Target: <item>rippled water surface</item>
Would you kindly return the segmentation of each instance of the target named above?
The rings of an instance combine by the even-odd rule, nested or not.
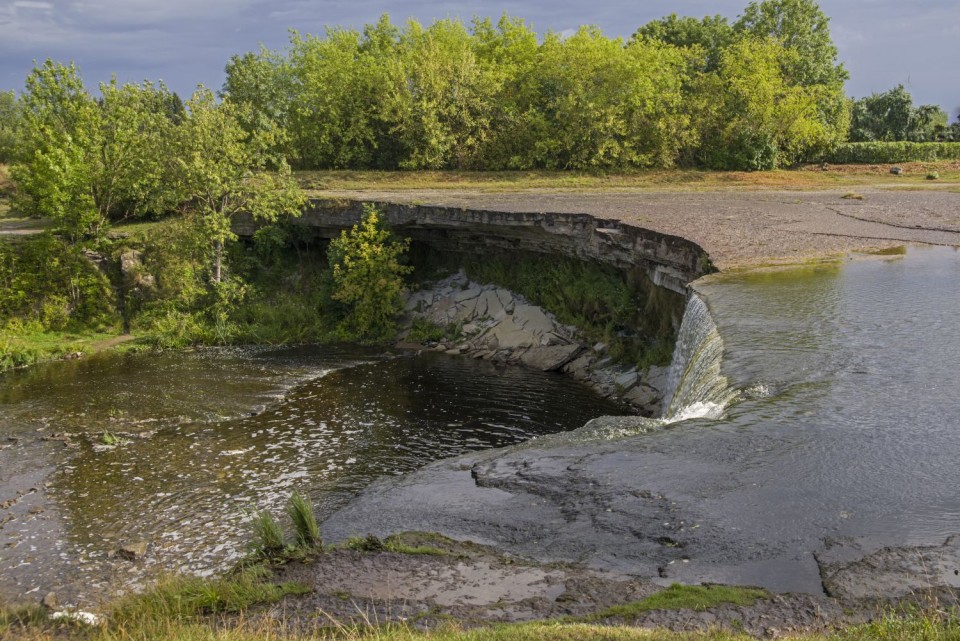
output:
[[[960,533],[960,253],[952,249],[911,249],[905,256],[859,260],[840,265],[715,277],[698,286],[725,343],[722,370],[735,386],[754,391],[728,409],[724,421],[689,423],[662,438],[656,447],[682,456],[673,469],[689,472],[689,485],[673,491],[685,493],[727,531],[744,538],[737,550],[748,550],[757,564],[754,580],[783,589],[811,589],[819,584],[816,565],[808,551],[839,541],[863,546],[941,544],[947,536]],[[735,572],[718,567],[713,579],[752,580],[741,559]],[[691,563],[690,572],[710,572]]]
[[[267,508],[279,514],[292,489],[310,494],[321,519],[379,476],[405,473],[434,460],[477,449],[505,446],[544,434],[576,428],[595,416],[620,410],[563,376],[432,354],[417,357],[358,350],[301,348],[274,350],[208,350],[184,354],[105,356],[33,368],[0,377],[0,501],[14,501],[0,512],[0,593],[16,594],[71,585],[66,592],[89,598],[105,586],[119,586],[156,567],[211,572],[243,554],[251,533],[245,524],[253,510]],[[129,563],[110,557],[121,542],[149,540],[151,549],[143,563]]]

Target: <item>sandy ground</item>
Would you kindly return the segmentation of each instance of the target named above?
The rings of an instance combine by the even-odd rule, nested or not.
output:
[[[960,246],[960,194],[947,185],[906,191],[882,187],[860,187],[855,194],[848,189],[823,191],[655,191],[642,190],[598,191],[528,190],[512,193],[489,193],[451,190],[353,191],[316,191],[313,196],[343,199],[371,200],[516,212],[587,213],[601,218],[615,219],[696,242],[707,251],[719,270],[775,264],[787,264],[812,259],[837,257],[850,252],[884,249],[912,243]]]

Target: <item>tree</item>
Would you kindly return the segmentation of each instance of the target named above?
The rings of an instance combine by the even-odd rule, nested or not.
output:
[[[842,84],[850,76],[838,59],[838,51],[832,40],[829,28],[829,19],[813,0],[764,0],[751,2],[734,25],[734,31],[742,36],[762,39],[769,38],[781,43],[785,47],[796,52],[784,64],[783,72],[786,81],[805,86]]]
[[[409,21],[400,37],[395,58],[387,68],[388,90],[383,93],[384,117],[391,125],[391,131],[405,151],[400,167],[407,169],[469,168],[476,165],[476,158],[489,137],[500,78],[496,72],[477,58],[471,37],[462,23],[454,20],[439,20],[426,29],[414,21]]]
[[[702,138],[701,162],[710,168],[762,170],[790,164],[811,156],[839,142],[839,131],[827,126],[820,117],[819,106],[828,88],[821,85],[808,87],[791,83],[782,72],[798,54],[795,50],[784,48],[771,39],[746,39],[738,42],[723,52],[717,72],[704,77],[698,91],[714,98],[704,104],[704,111],[697,116]]]
[[[196,216],[202,235],[212,249],[211,280],[215,285],[223,281],[223,261],[225,244],[237,238],[231,228],[232,219],[240,213],[250,213],[256,221],[274,222],[282,216],[298,216],[306,200],[292,176],[289,166],[283,161],[275,171],[269,170],[270,156],[269,151],[276,143],[272,133],[256,132],[251,136],[241,125],[242,108],[227,100],[217,103],[212,92],[201,87],[187,104],[187,116],[179,130],[177,177],[184,190],[188,210]]]
[[[17,164],[11,170],[17,185],[21,208],[31,214],[51,218],[59,230],[75,240],[100,233],[108,221],[168,212],[181,200],[175,182],[170,180],[170,142],[175,124],[170,115],[171,95],[163,85],[155,86],[150,83],[118,85],[115,80],[100,86],[101,97],[95,100],[87,91],[76,67],[47,61],[30,73],[22,100],[22,123]]]
[[[535,165],[560,169],[581,169],[594,167],[669,166],[676,160],[678,147],[686,142],[686,121],[681,109],[688,62],[683,50],[655,41],[640,40],[625,46],[622,40],[606,38],[598,29],[583,27],[567,39],[550,33],[540,48],[536,73],[538,101],[535,124],[537,135],[533,148]]]
[[[364,38],[358,31],[335,28],[327,30],[325,37],[301,36],[294,31],[291,37],[290,70],[297,91],[291,99],[291,134],[304,166],[323,168],[359,168],[373,166],[377,162],[378,134],[377,118],[382,104],[381,92],[385,84],[381,63],[385,61],[376,47],[373,52],[366,51]],[[388,39],[378,44],[390,47]]]
[[[21,106],[14,91],[5,92],[0,91],[0,164],[8,163],[13,161],[22,125],[21,120]]]
[[[409,249],[409,239],[399,240],[385,227],[379,211],[372,205],[365,205],[362,220],[349,231],[343,231],[339,237],[331,241],[328,253],[335,289],[332,298],[347,305],[349,311],[337,328],[342,338],[354,340],[377,341],[390,339],[396,331],[395,319],[402,307],[403,277],[413,269],[400,263],[401,258]]]
[[[677,47],[700,50],[703,62],[700,68],[704,71],[713,71],[718,65],[721,52],[734,41],[734,29],[723,15],[706,16],[701,19],[690,17],[681,17],[674,13],[664,18],[652,21],[641,27],[633,34],[631,41],[648,40],[656,40]]]
[[[935,141],[947,133],[948,115],[937,105],[924,105],[914,108],[912,95],[900,84],[893,89],[857,100],[853,103],[850,140],[857,142],[882,141]]]
[[[288,61],[281,55],[262,47],[257,53],[249,52],[241,56],[233,55],[225,68],[226,78],[221,95],[243,108],[237,115],[242,118],[241,124],[250,135],[260,132],[284,131],[289,129],[292,104],[294,94],[293,79]],[[289,138],[276,137],[284,142],[283,146],[271,151],[279,157],[292,151],[288,146]]]
[[[817,117],[839,142],[846,138],[850,120],[849,105],[843,86],[850,75],[838,59],[838,51],[832,40],[829,28],[829,19],[814,0],[764,0],[750,3],[734,26],[734,31],[742,37],[772,39],[792,53],[781,58],[781,70],[786,84],[817,89]]]

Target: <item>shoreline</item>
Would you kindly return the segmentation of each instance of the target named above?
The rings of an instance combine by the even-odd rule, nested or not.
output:
[[[610,215],[629,224],[648,227],[656,231],[678,235],[672,226],[689,223],[694,218],[705,225],[695,226],[699,244],[713,257],[712,247],[726,258],[718,265],[721,275],[770,267],[777,268],[825,260],[845,260],[855,253],[889,249],[912,243],[960,245],[960,195],[944,200],[938,191],[933,198],[911,192],[907,201],[916,208],[933,203],[938,207],[923,209],[918,218],[920,227],[911,227],[898,223],[895,202],[877,197],[884,205],[858,212],[856,219],[834,211],[835,217],[824,213],[833,198],[843,198],[835,192],[824,192],[807,204],[764,199],[742,194],[702,198],[685,223],[671,219],[669,209],[659,217],[649,215],[643,223],[637,221],[646,214],[624,214],[630,207],[651,207],[659,202],[659,193],[653,200],[634,194],[627,198],[609,194],[591,207],[607,207]],[[794,613],[795,619],[784,619],[773,625],[770,612],[730,608],[708,609],[694,616],[653,616],[647,624],[674,630],[705,630],[717,625],[727,625],[733,630],[738,630],[747,616],[760,616],[755,621],[767,620],[767,627],[758,627],[752,623],[745,629],[754,634],[779,635],[781,630],[797,627],[807,631],[823,631],[833,626],[859,623],[876,614],[878,608],[895,604],[896,598],[885,604],[871,598],[844,602],[827,597],[792,597],[778,601],[778,612]],[[437,204],[452,206],[461,201],[484,207],[527,206],[528,199],[536,200],[540,194],[484,195],[447,193]],[[719,205],[726,211],[738,211],[738,216],[752,222],[769,218],[773,221],[757,228],[758,238],[770,240],[774,245],[752,244],[737,246],[738,230],[745,224],[742,219],[719,216],[706,225],[710,204]],[[431,566],[435,559],[418,559],[407,563],[408,580],[412,581],[426,570],[437,570]],[[471,484],[478,481],[470,465],[448,459],[430,467],[446,465],[469,473]],[[910,548],[889,551],[888,558],[890,562],[917,554],[923,561],[923,553]],[[793,220],[784,223],[784,211],[798,206],[810,216],[799,215]],[[566,208],[580,207],[590,195],[578,194],[566,201]],[[831,238],[828,247],[811,249],[812,239]],[[363,192],[360,196],[386,200],[392,199],[389,194]],[[839,608],[840,614],[832,618],[819,618],[829,607]],[[342,555],[350,563],[364,564],[362,555]],[[484,554],[496,556],[503,563],[503,550],[488,549]],[[423,203],[424,194],[419,193],[404,201]],[[882,229],[886,237],[867,236],[868,231]],[[481,565],[490,568],[492,560],[481,556]],[[461,458],[485,459],[482,453]],[[401,574],[394,574],[392,581],[403,581]],[[943,547],[952,549],[956,543],[948,541]],[[807,614],[817,612],[815,619],[807,619]],[[868,192],[864,200],[868,202],[874,192]],[[553,200],[550,207],[555,210],[558,200]],[[486,487],[496,490],[495,481]],[[664,549],[678,549],[662,543]],[[834,570],[839,573],[844,569],[837,565]],[[853,616],[843,608],[854,609]],[[655,506],[654,512],[662,510],[662,506]],[[432,609],[437,603],[425,603]],[[651,501],[658,502],[661,498],[651,497]]]

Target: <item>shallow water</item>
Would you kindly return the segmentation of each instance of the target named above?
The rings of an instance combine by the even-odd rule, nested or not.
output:
[[[509,445],[541,435],[575,428],[595,416],[620,410],[566,377],[442,355],[392,355],[359,349],[299,348],[216,350],[155,355],[106,355],[74,362],[55,363],[0,377],[0,501],[22,497],[0,512],[0,592],[9,596],[52,590],[88,601],[160,568],[210,574],[244,554],[251,536],[247,523],[253,510],[268,509],[279,515],[292,490],[308,493],[322,519],[379,476],[406,473],[431,461],[472,450]],[[148,556],[136,564],[110,557],[120,542],[150,541]]]
[[[697,284],[724,341],[723,372],[735,387],[753,392],[727,409],[724,420],[692,422],[659,437],[656,450],[684,453],[679,473],[689,470],[688,480],[673,488],[741,542],[728,567],[721,558],[688,565],[688,575],[719,580],[754,581],[782,589],[816,590],[819,580],[811,551],[839,544],[871,549],[887,545],[933,545],[960,531],[960,298],[960,253],[949,248],[913,249],[900,258],[869,258],[840,265],[716,277]]]

